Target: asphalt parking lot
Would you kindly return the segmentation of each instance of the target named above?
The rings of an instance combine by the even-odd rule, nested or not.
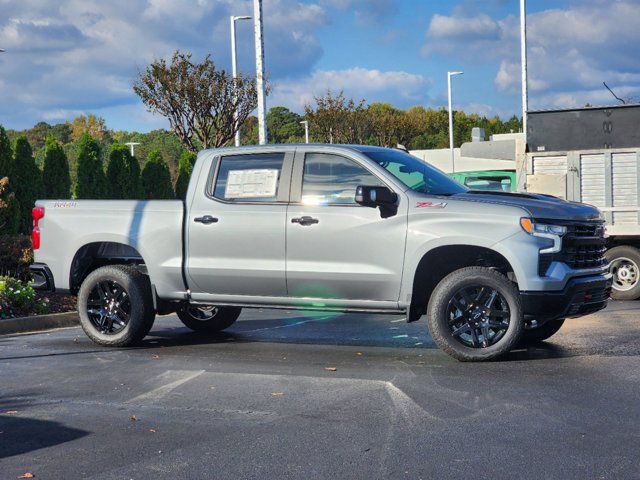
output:
[[[364,478],[417,479],[466,478],[627,479],[640,477],[640,302],[614,303],[603,313],[571,321],[543,347],[515,351],[504,361],[482,364],[461,364],[437,350],[426,332],[426,321],[406,325],[399,317],[248,310],[226,334],[205,338],[187,330],[174,316],[159,318],[141,348],[107,349],[93,345],[78,327],[37,334],[0,337],[0,479],[14,479],[28,472],[38,479],[109,479]]]

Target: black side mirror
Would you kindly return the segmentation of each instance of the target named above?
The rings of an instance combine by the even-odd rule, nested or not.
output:
[[[363,206],[374,208],[380,207],[381,213],[384,219],[389,216],[394,215],[397,210],[396,204],[398,199],[398,195],[387,187],[381,186],[367,186],[361,185],[356,188],[355,202]]]

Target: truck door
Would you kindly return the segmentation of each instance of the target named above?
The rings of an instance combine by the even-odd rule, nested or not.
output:
[[[213,296],[237,295],[248,296],[286,296],[285,263],[285,222],[293,155],[292,151],[288,153],[279,152],[247,153],[221,156],[213,160],[205,191],[194,193],[192,206],[187,205],[187,262],[186,269],[193,298],[197,300],[209,300]]]
[[[289,297],[312,299],[329,299],[321,303],[329,305],[335,300],[337,306],[342,300],[352,307],[357,306],[357,301],[398,302],[401,281],[407,225],[407,203],[403,194],[398,214],[383,219],[378,209],[361,206],[355,203],[355,190],[358,185],[384,185],[382,180],[355,159],[335,154],[301,151],[297,153],[292,182],[292,196],[288,211],[286,224],[287,238],[287,283]]]

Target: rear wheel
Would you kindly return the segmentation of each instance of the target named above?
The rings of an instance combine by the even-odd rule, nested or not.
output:
[[[150,283],[147,276],[139,272],[135,267],[122,265],[111,265],[96,269],[85,278],[78,292],[78,311],[82,328],[90,339],[99,345],[122,347],[136,344],[145,337],[153,325],[155,314]]]
[[[558,332],[566,320],[562,319],[560,320],[550,321],[538,327],[529,329],[525,329],[522,339],[522,344],[534,344],[542,342],[546,340]]]
[[[186,305],[177,311],[177,315],[184,325],[193,330],[198,332],[209,333],[213,333],[221,331],[231,326],[237,319],[241,312],[241,308],[237,307],[221,307],[201,305]]]
[[[617,300],[634,300],[640,298],[640,250],[631,246],[618,246],[607,251],[605,255],[609,262],[610,268],[613,278],[611,297]]]
[[[496,359],[510,351],[520,339],[524,328],[524,324],[519,292],[515,285],[499,272],[485,267],[466,267],[453,272],[445,277],[435,288],[429,302],[428,311],[428,323],[431,336],[441,349],[453,357],[461,361],[479,361]]]

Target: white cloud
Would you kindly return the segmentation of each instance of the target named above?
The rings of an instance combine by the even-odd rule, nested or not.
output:
[[[317,70],[307,77],[285,80],[275,83],[272,94],[269,99],[269,103],[273,105],[284,105],[296,111],[301,112],[306,104],[313,102],[313,97],[321,95],[330,90],[335,93],[344,90],[346,96],[358,99],[365,98],[368,102],[381,101],[390,102],[397,106],[404,107],[427,102],[428,98],[428,90],[432,83],[430,79],[421,75],[400,71],[384,71],[355,67],[350,69],[329,71]]]
[[[640,32],[636,22],[640,16],[640,1],[621,0],[614,2],[588,1],[578,2],[564,9],[551,9],[529,14],[527,18],[528,60],[529,84],[532,108],[581,106],[586,103],[603,104],[615,102],[601,84],[606,81],[624,95],[635,97],[640,96],[640,58],[639,54]],[[499,65],[493,81],[498,91],[515,95],[521,89],[519,21],[514,15],[494,20],[483,13],[469,18],[458,13],[447,17],[435,14],[428,28],[423,52],[428,55],[436,53],[463,58],[480,64],[496,61]]]

